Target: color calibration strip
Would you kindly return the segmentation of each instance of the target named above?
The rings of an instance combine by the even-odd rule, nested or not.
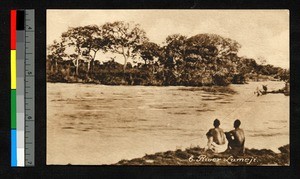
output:
[[[11,10],[11,166],[34,166],[34,10]]]

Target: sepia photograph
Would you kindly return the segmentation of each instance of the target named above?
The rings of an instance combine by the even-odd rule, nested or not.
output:
[[[85,9],[79,10],[54,9],[46,11],[46,50],[47,108],[46,159],[47,165],[99,165],[216,166],[290,166],[290,39],[289,10],[156,10],[107,10]]]

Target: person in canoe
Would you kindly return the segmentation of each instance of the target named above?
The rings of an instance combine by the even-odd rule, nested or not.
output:
[[[257,87],[255,92],[253,93],[256,94],[258,96],[264,95],[268,93],[267,89],[268,91],[268,89],[267,85],[262,85],[262,89],[261,89],[258,87]]]

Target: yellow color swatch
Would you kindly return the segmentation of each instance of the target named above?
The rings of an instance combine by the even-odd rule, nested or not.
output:
[[[11,89],[16,89],[16,78],[17,74],[16,67],[16,50],[11,50]]]

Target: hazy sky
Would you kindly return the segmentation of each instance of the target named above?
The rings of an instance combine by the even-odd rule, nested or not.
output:
[[[47,10],[47,44],[51,44],[55,39],[58,40],[62,32],[67,31],[68,27],[72,27],[96,24],[101,25],[106,22],[121,21],[125,21],[139,23],[146,32],[150,41],[160,44],[162,44],[167,36],[172,34],[179,33],[188,37],[202,33],[212,33],[233,39],[240,43],[242,47],[239,52],[239,56],[245,56],[253,58],[262,57],[266,58],[268,63],[285,68],[289,68],[289,10]],[[99,55],[95,58],[105,59],[109,58]]]

